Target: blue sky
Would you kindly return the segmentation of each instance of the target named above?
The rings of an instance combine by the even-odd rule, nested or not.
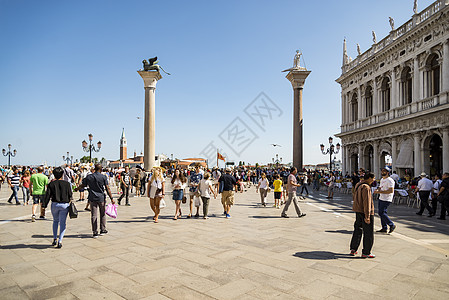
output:
[[[129,154],[143,151],[143,117],[144,99],[143,81],[136,71],[141,68],[141,61],[157,55],[163,68],[172,74],[158,81],[156,93],[156,151],[180,158],[197,157],[211,141],[234,161],[267,163],[277,152],[286,163],[292,160],[292,89],[282,70],[291,67],[295,50],[300,49],[307,67],[312,72],[306,82],[303,98],[304,138],[304,163],[324,163],[328,159],[320,153],[319,144],[327,142],[328,136],[339,132],[341,116],[340,87],[335,81],[341,73],[343,37],[347,39],[349,56],[356,57],[356,43],[360,44],[362,52],[372,45],[371,30],[376,31],[378,42],[390,32],[388,17],[393,16],[397,28],[412,16],[413,0],[340,1],[51,1],[0,0],[0,109],[3,126],[0,132],[0,149],[11,143],[18,152],[12,163],[21,164],[60,164],[67,151],[76,158],[84,156],[80,143],[91,132],[96,143],[100,139],[104,146],[97,156],[112,159],[118,159],[121,128],[125,127]],[[238,116],[254,131],[258,138],[238,156],[217,136]],[[269,121],[263,131],[244,115],[243,109],[263,91],[281,109],[282,114]],[[433,1],[419,1],[419,11],[430,5]],[[274,149],[271,143],[283,145]],[[0,164],[8,163],[4,156]]]

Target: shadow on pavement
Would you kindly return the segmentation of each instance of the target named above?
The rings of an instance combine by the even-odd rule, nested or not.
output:
[[[344,254],[331,252],[327,251],[311,251],[307,252],[298,252],[293,255],[294,256],[299,258],[308,259],[321,260],[342,259],[351,259],[358,258],[348,254]]]
[[[32,244],[14,244],[16,245],[12,245],[0,246],[0,249],[29,249],[27,248],[34,249],[43,249],[52,248],[54,247],[50,245]]]
[[[81,239],[88,238],[92,238],[92,235],[90,234],[66,234],[65,233],[64,238],[83,238]],[[51,234],[47,235],[33,235],[30,237],[35,238],[47,238],[52,239],[53,237],[53,235],[49,235]]]
[[[324,232],[333,233],[338,233],[347,234],[351,234],[354,232],[347,230],[327,230]]]
[[[264,219],[280,218],[283,218],[279,215],[268,215],[266,216],[248,216],[248,218]]]

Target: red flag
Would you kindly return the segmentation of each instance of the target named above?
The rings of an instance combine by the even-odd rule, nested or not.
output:
[[[217,153],[217,160],[221,160],[225,161],[225,157],[218,152]]]

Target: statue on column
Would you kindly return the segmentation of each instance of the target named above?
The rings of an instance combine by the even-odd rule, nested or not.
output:
[[[148,61],[144,59],[142,62],[143,63],[144,71],[150,71],[155,70],[159,72],[161,70],[168,75],[172,75],[171,74],[165,71],[161,66],[157,64],[158,62],[157,57],[152,58],[148,59]]]
[[[293,63],[293,67],[282,71],[282,72],[293,71],[306,70],[306,68],[300,66],[300,58],[302,54],[299,50],[296,50],[296,54],[295,54]]]
[[[414,0],[414,7],[413,8],[414,14],[417,14],[418,12],[418,5],[417,0]]]

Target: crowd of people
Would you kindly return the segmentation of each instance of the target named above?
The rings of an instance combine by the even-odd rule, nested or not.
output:
[[[51,212],[53,216],[53,245],[61,249],[70,205],[73,200],[73,193],[79,192],[79,201],[85,201],[87,192],[87,202],[84,209],[91,212],[92,235],[94,238],[108,233],[106,226],[106,194],[110,199],[112,204],[116,204],[109,187],[116,187],[119,195],[117,201],[119,205],[131,206],[130,198],[134,191],[136,197],[147,196],[154,215],[153,220],[158,224],[161,210],[166,205],[164,200],[167,190],[171,191],[172,198],[175,204],[174,221],[183,218],[181,204],[185,203],[189,207],[185,218],[199,218],[201,205],[203,218],[208,219],[209,202],[212,196],[216,199],[221,193],[221,203],[223,207],[223,215],[227,218],[231,218],[231,209],[235,201],[235,193],[242,193],[253,186],[260,195],[260,207],[266,207],[268,203],[268,193],[273,190],[273,207],[279,209],[285,204],[280,216],[287,219],[289,206],[293,203],[297,216],[301,218],[307,215],[301,211],[298,201],[298,195],[309,194],[308,186],[318,191],[322,186],[327,186],[328,200],[333,198],[334,188],[337,183],[350,182],[353,198],[353,210],[356,214],[353,234],[350,245],[351,255],[355,255],[363,236],[362,258],[375,258],[371,251],[374,240],[374,229],[373,222],[375,198],[378,198],[378,212],[381,222],[380,233],[392,233],[397,227],[388,215],[387,210],[393,200],[395,189],[406,186],[417,194],[420,200],[420,210],[416,213],[421,216],[426,209],[430,218],[436,214],[438,203],[442,203],[439,219],[445,219],[449,209],[449,174],[436,175],[433,182],[423,172],[417,180],[413,178],[399,178],[395,171],[391,175],[386,168],[381,171],[382,178],[377,182],[373,173],[361,169],[350,176],[335,172],[306,171],[300,172],[294,167],[290,168],[267,169],[261,168],[252,169],[242,168],[211,169],[203,168],[198,164],[190,169],[161,168],[157,167],[147,171],[139,167],[131,169],[127,166],[123,169],[103,169],[99,163],[94,166],[77,166],[73,168],[69,165],[53,168],[35,167],[13,167],[9,170],[0,169],[0,189],[2,182],[7,181],[12,193],[7,202],[15,201],[16,205],[31,205],[31,221],[35,222],[39,205],[39,218],[44,219],[47,206],[51,203]],[[18,195],[22,189],[22,204]]]

